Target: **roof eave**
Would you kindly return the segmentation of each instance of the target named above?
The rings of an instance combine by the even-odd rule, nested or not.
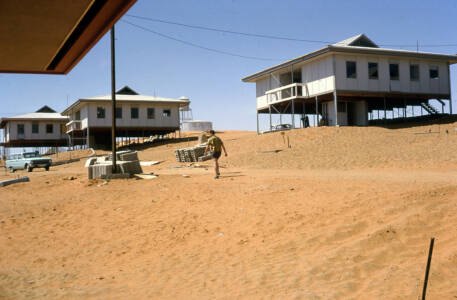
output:
[[[457,55],[452,55],[417,52],[410,52],[394,51],[389,49],[379,48],[344,46],[329,45],[316,51],[312,52],[300,57],[287,61],[283,63],[263,70],[243,78],[242,79],[243,82],[254,82],[258,79],[268,74],[287,67],[294,64],[308,60],[327,53],[354,53],[369,54],[382,55],[397,56],[412,57],[432,59],[444,60],[451,64],[457,63]]]
[[[379,55],[397,56],[404,57],[410,57],[432,59],[445,60],[452,64],[457,62],[457,55],[451,55],[419,52],[403,51],[399,50],[397,51],[389,49],[379,48],[358,47],[344,46],[339,46],[331,45],[329,47],[331,52],[350,53],[370,54]]]
[[[110,102],[113,100],[109,99],[93,99],[81,98],[83,99],[79,99],[64,110],[61,114],[63,115],[67,115],[71,112],[70,111],[74,109],[83,103],[87,103],[106,102]],[[177,100],[171,101],[165,100],[167,101],[161,100],[149,100],[146,102],[157,103],[172,103],[179,104],[179,106],[185,106],[189,105],[191,101],[189,100]],[[116,102],[120,103],[124,102],[131,103],[143,103],[147,101],[123,100],[118,100],[117,98]]]
[[[241,79],[244,82],[255,82],[255,78],[256,79],[265,75],[276,71],[292,65],[297,63],[305,61],[324,54],[329,52],[330,50],[330,46],[325,47],[309,53],[303,56],[298,57],[294,59],[290,60],[278,65],[265,69],[261,71],[245,77]]]

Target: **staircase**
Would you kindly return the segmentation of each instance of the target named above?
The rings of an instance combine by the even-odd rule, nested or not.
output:
[[[430,114],[439,114],[439,111],[432,106],[427,102],[424,102],[420,104],[422,108],[423,108]]]

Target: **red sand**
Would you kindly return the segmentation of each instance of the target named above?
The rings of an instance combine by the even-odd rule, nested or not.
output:
[[[0,299],[259,299],[416,299],[421,292],[430,237],[436,238],[428,291],[429,299],[457,299],[457,137],[454,124],[391,130],[378,128],[315,128],[256,136],[253,132],[225,132],[220,134],[230,155],[221,159],[222,179],[213,180],[211,161],[193,169],[174,161],[173,149],[186,146],[187,142],[152,147],[139,153],[141,160],[166,160],[160,164],[143,170],[159,174],[158,178],[150,180],[112,180],[101,186],[102,180],[88,181],[83,161],[34,172],[1,173],[0,179],[29,175],[32,181],[0,188]],[[280,150],[277,154],[263,151]],[[287,148],[287,137],[292,148]]]

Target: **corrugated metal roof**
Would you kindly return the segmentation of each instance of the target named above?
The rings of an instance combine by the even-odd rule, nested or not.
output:
[[[330,45],[296,58],[287,61],[242,78],[242,82],[254,82],[264,76],[284,68],[290,67],[292,65],[303,62],[327,53],[336,53],[340,52],[366,54],[384,55],[395,56],[404,56],[414,58],[419,58],[444,60],[452,64],[457,63],[457,55],[442,54],[438,53],[412,51],[374,47],[362,46],[355,46],[351,45],[362,37],[372,41],[362,34],[343,41]]]
[[[41,113],[33,112],[35,113],[30,113],[3,118],[0,119],[0,128],[3,128],[7,122],[12,121],[61,121],[65,122],[68,120],[68,116],[64,116],[59,113]]]
[[[339,42],[338,42],[332,45],[337,46],[357,46],[357,44],[365,44],[365,47],[370,47],[379,48],[379,46],[371,40],[364,34],[360,34],[355,36],[354,36]]]
[[[136,95],[116,94],[116,101],[120,101],[143,102],[178,102],[187,103],[190,101],[187,99],[182,99],[168,98],[152,96],[144,95],[139,95],[141,94]],[[81,98],[80,100],[85,101],[83,100],[96,101],[111,101],[111,94],[107,94],[109,95],[105,95],[87,98]]]
[[[173,98],[168,98],[137,94],[137,95],[116,94],[116,102],[120,103],[124,102],[129,102],[136,103],[140,102],[159,103],[175,103],[181,106],[185,106],[189,105],[190,101],[187,97],[180,97],[179,99]],[[79,106],[83,103],[94,102],[106,102],[112,100],[111,94],[107,94],[109,95],[104,95],[87,98],[82,98],[78,100],[65,109],[61,114],[65,115],[69,114],[71,110]]]
[[[67,116],[63,116],[59,113],[41,113],[33,112],[35,113],[30,113],[4,118],[1,119],[6,120],[16,119],[14,120],[22,119],[41,119],[52,120],[50,119],[63,120],[68,119],[68,117]]]

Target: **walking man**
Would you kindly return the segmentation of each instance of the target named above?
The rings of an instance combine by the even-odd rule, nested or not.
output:
[[[227,156],[227,152],[223,143],[221,139],[215,135],[215,131],[214,130],[210,130],[209,132],[210,136],[207,142],[207,147],[206,147],[204,155],[206,156],[208,151],[209,150],[215,162],[215,179],[219,178],[220,174],[218,160],[221,155],[223,149],[224,151],[225,156]]]

